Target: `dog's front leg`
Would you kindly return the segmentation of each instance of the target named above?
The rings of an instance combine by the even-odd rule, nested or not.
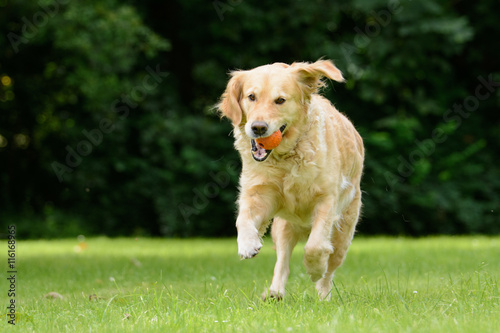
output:
[[[299,235],[291,223],[282,218],[275,217],[273,223],[271,234],[276,248],[277,260],[275,267],[271,286],[262,294],[263,299],[277,299],[279,300],[283,298],[285,294],[285,289],[288,279],[290,271],[289,268],[289,264],[293,249],[299,239]]]
[[[255,186],[248,189],[242,189],[239,200],[239,211],[236,224],[238,234],[237,239],[239,256],[243,259],[248,259],[253,257],[258,254],[261,247],[262,247],[261,238],[265,232],[268,226],[274,210],[274,198],[271,190],[263,186]]]
[[[312,281],[315,282],[322,278],[326,272],[328,267],[328,260],[334,249],[331,242],[331,237],[333,230],[334,223],[339,220],[339,216],[335,216],[335,200],[331,197],[327,197],[317,204],[315,210],[313,217],[311,233],[305,246],[304,264],[305,264],[307,273],[310,275]]]

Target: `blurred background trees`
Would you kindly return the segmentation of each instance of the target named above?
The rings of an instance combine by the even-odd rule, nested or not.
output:
[[[0,2],[0,159],[0,228],[15,223],[20,237],[65,237],[83,234],[174,236],[226,236],[234,234],[235,202],[240,161],[232,146],[230,122],[221,120],[211,111],[227,83],[227,72],[232,69],[248,69],[271,62],[315,61],[321,57],[333,60],[347,79],[346,84],[332,84],[323,93],[353,121],[365,140],[367,154],[363,182],[365,211],[358,231],[365,234],[400,234],[409,235],[479,233],[499,233],[500,169],[498,162],[500,142],[500,61],[500,46],[495,39],[500,34],[494,0],[477,3],[462,1],[280,1],[268,2],[244,0],[129,1],[107,0],[75,1],[61,0],[17,1],[4,0]]]

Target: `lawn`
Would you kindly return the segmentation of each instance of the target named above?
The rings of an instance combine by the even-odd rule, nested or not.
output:
[[[17,240],[16,306],[17,315],[15,328],[4,320],[0,325],[0,332],[9,329],[25,332],[326,332],[497,332],[500,328],[500,237],[442,237],[415,239],[399,238],[370,238],[356,237],[344,265],[337,271],[331,302],[319,301],[302,263],[303,243],[297,246],[292,259],[291,274],[284,301],[264,303],[260,299],[260,294],[271,281],[275,257],[271,240],[267,237],[261,253],[251,260],[239,261],[235,239],[214,240],[208,239],[181,240],[134,238],[92,238],[81,244],[76,240],[28,241]],[[0,284],[2,307],[9,305],[7,273],[5,268]],[[43,296],[55,291],[64,298]],[[7,254],[6,240],[1,245]]]

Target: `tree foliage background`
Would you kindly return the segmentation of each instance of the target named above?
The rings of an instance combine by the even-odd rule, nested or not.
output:
[[[226,86],[228,70],[247,69],[271,62],[314,61],[322,57],[333,60],[347,78],[346,84],[333,84],[323,93],[354,122],[365,141],[367,151],[363,184],[364,215],[358,231],[367,234],[402,234],[409,235],[479,233],[491,234],[500,232],[499,210],[500,168],[498,162],[500,143],[500,44],[495,40],[500,34],[495,1],[392,0],[316,1],[187,0],[181,1],[56,0],[24,1],[0,0],[0,227],[7,231],[7,224],[16,224],[19,237],[65,237],[79,234],[189,236],[225,236],[234,234],[235,203],[240,162],[232,146],[230,122],[220,120],[211,110]]]

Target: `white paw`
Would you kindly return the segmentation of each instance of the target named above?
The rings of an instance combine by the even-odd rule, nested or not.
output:
[[[321,300],[325,300],[326,301],[330,300],[331,296],[332,287],[333,285],[331,277],[323,277],[323,278],[317,281],[316,284],[316,290]]]
[[[275,300],[280,301],[283,299],[284,295],[284,291],[278,291],[269,289],[269,290],[264,291],[261,296],[263,301],[271,301]]]
[[[257,232],[255,235],[251,237],[247,236],[242,236],[241,238],[239,235],[237,240],[238,246],[238,252],[241,259],[248,259],[253,257],[257,255],[262,246],[262,244],[259,238]]]

